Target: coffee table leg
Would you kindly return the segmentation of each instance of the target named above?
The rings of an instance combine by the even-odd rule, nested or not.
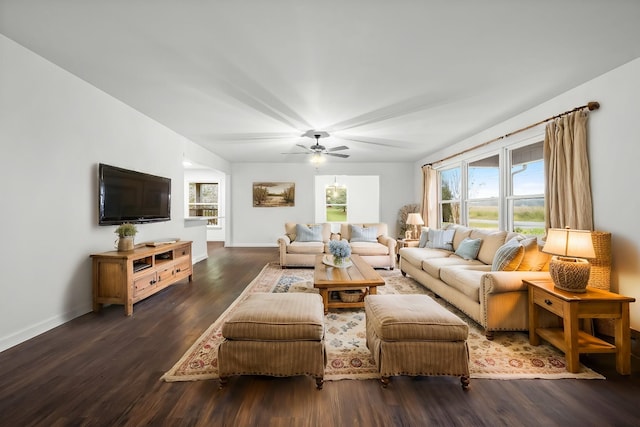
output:
[[[328,295],[329,293],[327,288],[321,288],[320,291],[321,297],[322,295],[324,309],[324,313],[325,315],[328,314]]]

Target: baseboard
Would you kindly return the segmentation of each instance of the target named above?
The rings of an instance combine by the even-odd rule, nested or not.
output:
[[[2,352],[63,324],[66,323],[75,318],[83,315],[92,311],[92,303],[83,305],[60,315],[54,316],[37,323],[5,337],[0,337],[0,352]]]

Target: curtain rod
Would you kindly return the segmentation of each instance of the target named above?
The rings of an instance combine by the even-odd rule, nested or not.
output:
[[[439,163],[452,158],[482,147],[497,141],[532,128],[541,124],[580,110],[587,108],[591,111],[599,109],[600,105],[598,101],[591,101],[586,104],[545,119],[532,124],[501,136],[490,140],[483,143],[466,149],[458,153],[451,155],[432,163],[425,164],[422,166],[431,165],[434,163]]]

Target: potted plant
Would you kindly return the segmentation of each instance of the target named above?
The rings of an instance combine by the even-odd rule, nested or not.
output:
[[[137,233],[137,229],[135,225],[130,223],[124,223],[119,225],[114,232],[118,235],[117,246],[118,251],[129,251],[134,249],[134,237]]]

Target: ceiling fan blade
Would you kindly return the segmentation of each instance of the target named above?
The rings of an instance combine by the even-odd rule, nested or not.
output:
[[[345,154],[333,153],[328,152],[323,154],[326,154],[324,155],[339,157],[343,158],[347,158],[350,156]]]
[[[308,151],[313,151],[310,148],[304,145],[300,144],[296,144],[296,146],[300,147]]]
[[[344,140],[373,145],[384,146],[391,147],[399,149],[405,149],[406,143],[401,142],[387,139],[367,137],[362,137],[350,135],[345,135],[343,134],[339,136],[333,136],[337,139],[341,139]]]
[[[339,147],[334,147],[327,150],[327,151],[331,152],[343,150],[349,149],[349,147],[345,146],[337,146]]]

